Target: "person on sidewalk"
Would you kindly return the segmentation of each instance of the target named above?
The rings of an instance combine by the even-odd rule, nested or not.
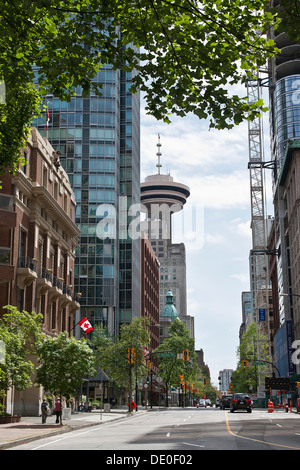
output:
[[[45,397],[43,400],[41,406],[42,420],[42,424],[45,424],[48,414],[49,409],[48,404]]]
[[[56,424],[58,424],[60,419],[61,405],[61,403],[59,399],[57,399],[55,403],[55,409],[54,409],[56,416]]]

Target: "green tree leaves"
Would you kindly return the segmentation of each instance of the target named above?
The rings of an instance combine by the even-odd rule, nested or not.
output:
[[[91,375],[95,373],[93,352],[85,339],[77,340],[72,336],[70,339],[67,332],[62,332],[56,337],[46,337],[39,345],[37,351],[39,365],[36,370],[36,383],[42,385],[46,391],[59,394],[60,398],[63,396],[67,398],[75,394],[85,375]]]
[[[262,0],[224,0],[199,2],[195,0],[165,0],[158,2],[151,0],[141,0],[134,2],[115,0],[99,2],[95,0],[16,0],[12,1],[0,0],[0,79],[5,81],[8,93],[6,105],[0,105],[0,170],[8,167],[14,170],[20,157],[19,152],[27,137],[32,118],[39,110],[41,96],[50,93],[63,100],[69,100],[77,86],[82,86],[84,96],[91,90],[100,94],[101,89],[93,80],[101,65],[109,63],[116,69],[138,70],[133,79],[132,91],[141,90],[145,95],[147,112],[157,119],[169,122],[172,114],[183,116],[192,112],[201,119],[209,119],[209,125],[220,129],[229,128],[245,119],[253,119],[260,110],[258,106],[250,108],[245,100],[229,92],[231,85],[243,82],[276,51],[273,43],[263,35],[275,21],[273,15],[265,9],[266,2]],[[33,66],[40,70],[37,78],[34,73]]]
[[[0,319],[0,339],[5,345],[5,360],[0,365],[0,398],[4,396],[6,390],[14,386],[18,390],[25,390],[32,385],[31,375],[34,370],[34,366],[28,355],[35,355],[36,345],[41,339],[41,330],[42,314],[29,313],[25,311],[19,312],[16,307],[10,306],[5,307],[6,312]]]
[[[269,375],[269,368],[268,361],[270,361],[269,354],[269,344],[267,336],[264,334],[259,325],[253,322],[246,331],[243,336],[242,341],[238,349],[238,354],[239,360],[237,368],[235,372],[233,372],[233,379],[232,381],[234,389],[238,392],[250,393],[248,391],[256,391],[259,384],[259,373],[262,381],[265,376]],[[260,370],[252,363],[257,361],[258,359],[262,361],[267,361],[266,365],[260,366]],[[247,360],[248,364],[253,366],[244,369],[242,365],[242,360]]]

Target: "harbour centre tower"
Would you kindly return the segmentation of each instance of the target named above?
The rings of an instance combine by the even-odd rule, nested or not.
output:
[[[80,229],[80,241],[77,247],[74,277],[74,291],[80,294],[81,317],[86,317],[94,325],[101,323],[106,326],[111,334],[117,335],[121,324],[129,322],[140,313],[140,240],[132,240],[127,231],[127,225],[130,221],[126,214],[130,205],[140,203],[140,108],[139,93],[133,94],[128,91],[131,85],[132,73],[113,69],[108,65],[103,65],[94,80],[103,84],[102,96],[91,94],[83,98],[80,87],[76,89],[76,95],[68,102],[63,102],[51,95],[45,96],[45,102],[50,113],[47,120],[47,111],[33,123],[42,135],[47,138],[56,151],[60,151],[60,163],[67,171],[77,202],[75,221]],[[104,223],[113,214],[114,222],[111,226]]]

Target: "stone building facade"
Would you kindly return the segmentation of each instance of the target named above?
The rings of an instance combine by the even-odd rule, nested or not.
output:
[[[25,166],[20,165],[14,176],[8,172],[1,177],[2,185],[0,192],[0,315],[4,312],[3,307],[7,304],[15,306],[20,310],[33,311],[42,313],[44,318],[43,328],[45,333],[54,335],[65,330],[72,334],[76,312],[80,307],[78,293],[74,291],[74,267],[75,249],[78,242],[79,231],[74,222],[75,212],[75,198],[66,173],[60,164],[58,155],[46,139],[42,138],[37,129],[33,128],[26,147],[23,151],[26,162]],[[36,409],[41,399],[41,390],[31,389],[27,392],[15,392],[15,413],[36,414]],[[17,409],[21,403],[26,410]]]

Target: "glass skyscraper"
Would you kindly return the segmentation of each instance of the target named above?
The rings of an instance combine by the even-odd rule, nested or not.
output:
[[[60,162],[67,172],[76,197],[76,222],[80,230],[80,241],[77,248],[74,279],[76,292],[81,293],[81,316],[86,316],[93,325],[100,323],[108,327],[111,334],[118,334],[120,324],[131,321],[134,316],[140,315],[140,239],[133,241],[125,232],[130,219],[127,215],[127,208],[140,201],[140,110],[139,93],[132,95],[129,91],[133,74],[116,70],[105,64],[94,79],[103,85],[101,98],[93,93],[83,98],[80,88],[76,89],[76,95],[68,102],[63,102],[51,95],[44,97],[49,110],[48,131],[46,124],[46,112],[33,123],[42,135],[48,138],[55,150],[61,152]],[[99,228],[110,214],[111,207],[115,215],[114,231],[101,232]]]

